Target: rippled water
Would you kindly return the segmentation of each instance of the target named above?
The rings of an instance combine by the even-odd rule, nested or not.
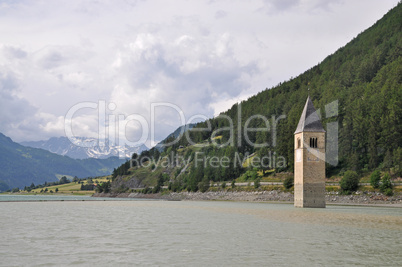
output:
[[[101,200],[106,201],[128,201],[132,200],[137,201],[141,199],[125,198],[111,198],[97,197],[93,197],[86,195],[64,195],[60,194],[48,195],[31,195],[9,194],[0,194],[0,202],[11,202],[18,201],[29,202],[36,201],[34,202],[41,201],[97,201]]]
[[[330,206],[325,209],[297,209],[287,204],[244,203],[238,202],[201,202],[135,201],[62,201],[57,202],[0,202],[0,234],[2,239],[0,245],[0,266],[64,266],[68,265],[127,266],[137,265],[204,266],[393,266],[399,266],[402,261],[402,208],[387,208]]]

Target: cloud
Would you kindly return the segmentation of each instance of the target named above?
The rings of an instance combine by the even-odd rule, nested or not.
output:
[[[329,12],[331,12],[334,5],[342,3],[341,2],[341,0],[314,0],[316,1],[311,1],[307,4],[310,4],[310,9],[318,12],[320,9]]]
[[[269,4],[274,10],[279,11],[283,11],[291,9],[297,6],[300,2],[300,0],[265,0],[265,2]]]
[[[19,97],[17,95],[20,83],[16,74],[11,71],[4,68],[0,66],[0,128],[2,132],[8,135],[12,135],[16,136],[18,133],[24,131],[19,128],[22,126],[29,120],[30,116],[36,112],[36,109],[32,106],[31,106],[27,100]]]
[[[142,131],[140,122],[133,120],[118,129],[117,122],[126,118],[144,118],[150,127],[152,110],[151,103],[169,103],[155,109],[156,140],[163,139],[181,124],[179,113],[173,107],[180,109],[187,119],[198,114],[209,118],[227,109],[234,103],[245,99],[264,89],[295,76],[316,64],[377,20],[395,4],[397,0],[386,2],[366,1],[362,3],[358,1],[321,0],[249,1],[176,1],[167,4],[165,0],[141,1],[113,1],[109,0],[89,1],[72,0],[68,1],[20,1],[2,1],[0,5],[0,102],[1,106],[0,131],[17,140],[36,140],[64,134],[63,120],[68,111],[78,104],[89,102],[99,106],[99,110],[83,109],[74,115],[73,130],[76,135],[94,136],[98,134],[99,124],[107,126],[132,140],[140,138]],[[99,121],[99,111],[102,106],[105,101],[105,121]],[[116,109],[107,109],[109,103],[115,103]],[[359,14],[364,6],[364,15]]]
[[[227,13],[223,10],[218,10],[217,12],[216,10],[215,17],[217,19],[221,19],[227,16]]]
[[[277,15],[285,13],[290,13],[296,11],[302,13],[319,12],[321,11],[328,12],[332,11],[332,6],[340,3],[340,0],[264,0],[263,6],[258,9],[258,11],[263,12],[269,15]]]
[[[292,10],[300,4],[300,0],[263,0],[263,5],[257,9],[258,12],[262,12],[268,14],[268,15],[272,15],[276,14],[277,15],[281,13],[288,12]]]
[[[11,46],[4,45],[0,48],[2,51],[4,56],[8,58],[8,59],[15,60],[22,59],[26,58],[27,54],[25,51],[20,48]]]
[[[121,83],[113,89],[111,100],[116,103],[119,110],[124,110],[127,114],[144,114],[149,123],[152,123],[150,116],[151,112],[150,108],[152,103],[167,102],[179,107],[187,119],[194,115],[213,116],[215,112],[211,103],[218,102],[223,98],[231,98],[238,95],[246,88],[250,86],[249,77],[260,70],[254,62],[244,65],[235,59],[232,44],[236,39],[226,33],[214,37],[212,43],[210,38],[194,35],[171,36],[165,37],[148,33],[142,33],[137,35],[133,41],[122,45],[117,52],[113,65]],[[156,119],[159,126],[157,137],[159,140],[165,137],[167,131],[171,131],[181,125],[177,111],[170,107],[157,106]]]
[[[78,95],[90,101],[93,91],[89,86],[93,86],[92,73],[86,73],[86,69],[92,69],[84,64],[90,58],[84,50],[68,46],[48,46],[38,51],[27,51],[17,46],[0,44],[0,89],[0,110],[2,115],[0,119],[0,131],[16,140],[34,139],[35,140],[64,135],[64,125],[61,121],[69,108],[79,102]],[[90,131],[84,132],[80,134],[95,135]],[[101,94],[91,99],[97,100]],[[95,88],[102,92],[99,87]]]
[[[10,97],[12,96],[11,92],[19,88],[19,82],[17,76],[16,78],[16,74],[11,71],[10,71],[3,67],[3,68],[0,69],[0,91],[3,95],[2,96],[6,98],[6,97]]]

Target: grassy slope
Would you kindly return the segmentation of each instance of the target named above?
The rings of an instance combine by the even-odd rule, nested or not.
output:
[[[96,192],[94,190],[86,191],[80,191],[81,185],[76,182],[67,183],[67,184],[59,185],[55,185],[36,189],[32,190],[29,194],[69,194],[69,195],[73,194],[78,195],[91,195]],[[93,182],[96,183],[96,181],[100,183],[101,182],[106,182],[109,178],[110,180],[110,176],[105,176],[99,178],[93,179]],[[45,190],[46,188],[49,189],[47,193],[40,192],[41,190]],[[84,184],[88,184],[90,180],[84,180],[83,182]],[[58,188],[58,192],[56,193],[56,188]],[[23,191],[21,192],[25,193],[29,192]],[[50,193],[50,191],[53,191],[53,193]]]

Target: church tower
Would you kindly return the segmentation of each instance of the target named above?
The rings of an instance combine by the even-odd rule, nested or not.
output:
[[[325,208],[325,131],[317,113],[309,96],[308,97],[296,130],[294,134],[295,141],[294,176],[294,207]]]

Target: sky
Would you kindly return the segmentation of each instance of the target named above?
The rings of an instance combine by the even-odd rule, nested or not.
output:
[[[398,0],[249,0],[245,1],[207,0],[90,0],[71,0],[67,1],[45,0],[0,0],[0,132],[18,142],[40,140],[61,136],[76,136],[120,139],[125,138],[126,143],[134,145],[145,142],[149,147],[161,140],[181,125],[211,118],[230,108],[233,104],[300,74],[317,64],[372,25],[397,4]]]

